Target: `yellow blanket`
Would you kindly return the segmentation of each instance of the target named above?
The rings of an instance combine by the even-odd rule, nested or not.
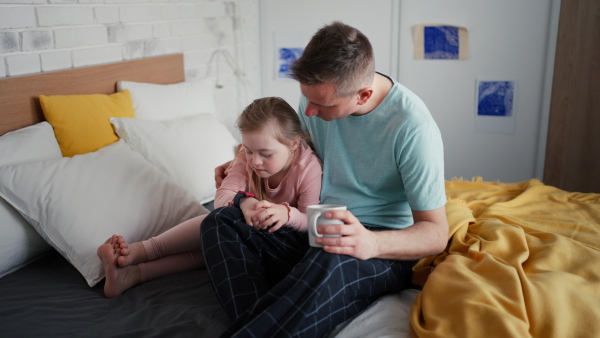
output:
[[[600,337],[600,194],[566,192],[534,180],[517,183],[484,182],[479,179],[472,182],[450,181],[446,183],[448,202],[446,207],[450,228],[450,241],[445,251],[439,255],[421,260],[414,269],[414,281],[424,287],[411,310],[411,324],[413,336],[430,337]]]

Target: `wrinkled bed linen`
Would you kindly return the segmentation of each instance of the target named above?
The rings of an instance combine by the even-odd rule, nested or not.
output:
[[[216,337],[225,330],[228,320],[217,299],[210,283],[206,270],[195,270],[162,277],[140,285],[113,299],[106,299],[103,295],[103,281],[91,289],[80,274],[63,258],[57,252],[53,253],[19,270],[0,279],[0,336],[7,337]]]
[[[449,201],[446,207],[450,225],[450,241],[446,250],[440,255],[421,260],[415,267],[415,283],[424,285],[411,310],[411,327],[415,336],[424,337],[600,337],[600,194],[568,192],[546,185],[537,180],[515,183],[485,182],[477,179],[473,182],[447,181],[446,188]]]
[[[420,291],[420,290],[410,288],[397,293],[391,294],[382,297],[356,316],[339,325],[328,337],[333,338],[406,338],[411,337],[410,320],[410,309]]]

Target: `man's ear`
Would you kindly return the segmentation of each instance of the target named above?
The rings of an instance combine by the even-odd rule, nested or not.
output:
[[[364,105],[372,96],[373,92],[373,88],[371,87],[364,87],[358,90],[358,100],[357,104],[360,105]]]

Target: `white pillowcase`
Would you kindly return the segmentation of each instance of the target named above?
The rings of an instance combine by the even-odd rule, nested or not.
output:
[[[117,82],[117,87],[118,91],[128,89],[130,92],[136,116],[136,118],[147,120],[160,120],[175,119],[202,113],[215,113],[216,108],[214,94],[216,80],[208,78],[166,85],[124,81]]]
[[[102,266],[96,252],[98,247],[113,234],[122,234],[128,242],[140,241],[161,233],[178,223],[208,212],[190,194],[145,160],[121,140],[94,152],[69,158],[24,163],[0,167],[0,195],[15,207],[49,243],[77,268],[91,287],[104,277]]]
[[[214,179],[214,168],[232,159],[235,155],[235,150],[238,143],[225,126],[218,121],[214,114],[199,114],[193,116],[167,121],[150,121],[133,118],[111,118],[111,122],[119,136],[136,151],[187,190],[202,204],[213,200],[216,191]]]
[[[36,259],[51,248],[27,221],[12,207],[4,199],[0,198],[0,277],[12,272]],[[23,128],[0,136],[0,166],[34,161],[63,158],[51,125],[47,122],[42,122],[35,125]]]

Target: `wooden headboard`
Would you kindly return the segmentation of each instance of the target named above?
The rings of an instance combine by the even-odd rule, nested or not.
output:
[[[183,54],[169,55],[115,63],[23,76],[0,79],[0,135],[43,121],[44,118],[39,101],[39,95],[107,94],[116,92],[116,83],[120,80],[161,84],[170,84],[185,81]]]

